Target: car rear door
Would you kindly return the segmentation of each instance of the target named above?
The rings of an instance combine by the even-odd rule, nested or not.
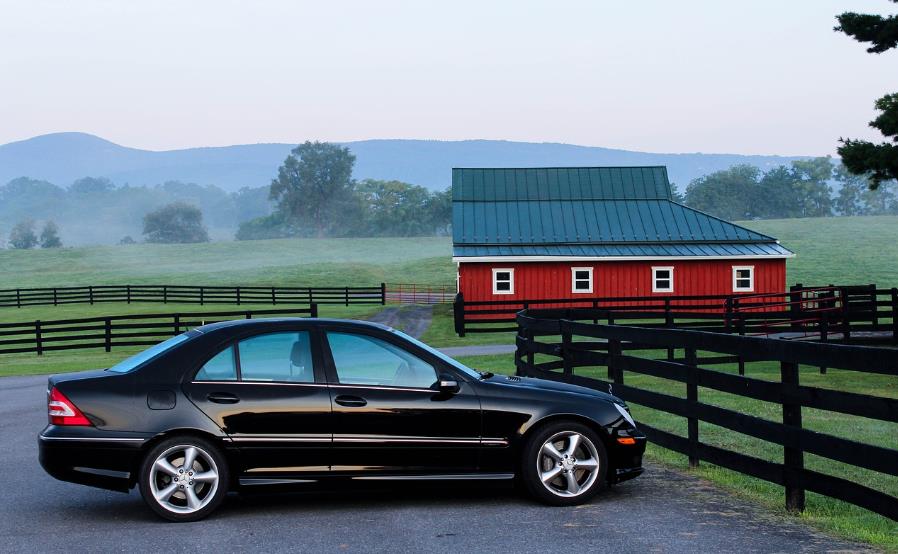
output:
[[[450,372],[439,360],[429,358],[391,333],[373,329],[332,327],[325,330],[322,347],[329,382],[334,418],[333,471],[357,474],[380,475],[437,474],[474,472],[477,466],[481,429],[480,402],[472,387],[456,375],[461,390],[454,394],[440,393],[435,387],[439,375]]]
[[[200,368],[191,382],[185,386],[190,399],[225,431],[239,449],[246,481],[266,481],[274,477],[293,477],[329,471],[329,459],[332,437],[331,401],[322,367],[320,350],[315,329],[309,326],[273,331],[244,337],[228,344]]]

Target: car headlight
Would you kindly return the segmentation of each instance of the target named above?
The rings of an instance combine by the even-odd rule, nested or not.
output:
[[[636,424],[633,418],[627,409],[623,406],[617,403],[613,403],[614,406],[624,419],[629,423],[635,428]]]

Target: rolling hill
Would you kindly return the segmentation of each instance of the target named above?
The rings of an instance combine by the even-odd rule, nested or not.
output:
[[[42,179],[64,186],[83,176],[105,176],[119,184],[153,184],[171,180],[217,185],[225,190],[234,191],[244,186],[256,187],[268,184],[294,144],[255,144],[162,151],[142,150],[119,145],[90,134],[71,132],[44,135],[21,141],[0,145],[0,185],[20,176]],[[442,141],[380,139],[345,143],[357,156],[355,176],[360,178],[397,179],[435,189],[444,189],[449,185],[451,167],[512,167],[614,165],[667,165],[672,181],[682,188],[692,179],[739,163],[749,163],[764,168],[784,164],[803,157],[753,156],[730,154],[661,154],[554,143],[535,143],[489,140]]]

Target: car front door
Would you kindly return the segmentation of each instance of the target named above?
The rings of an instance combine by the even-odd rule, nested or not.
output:
[[[192,381],[186,386],[190,399],[225,431],[240,451],[244,480],[251,484],[255,481],[264,482],[278,477],[286,478],[329,472],[332,429],[331,402],[321,362],[314,329],[297,328],[245,337],[228,345],[200,368]]]
[[[327,329],[323,342],[324,361],[327,371],[334,416],[333,471],[365,475],[452,474],[474,472],[477,466],[481,430],[480,402],[472,387],[458,375],[459,390],[453,394],[438,392],[437,382],[440,375],[452,373],[440,360],[432,359],[391,333],[336,327]]]

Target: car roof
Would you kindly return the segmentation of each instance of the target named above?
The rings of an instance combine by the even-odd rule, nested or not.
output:
[[[214,331],[224,329],[270,327],[276,327],[293,323],[301,323],[312,326],[319,325],[337,324],[376,329],[393,332],[394,328],[375,322],[347,319],[325,318],[291,318],[263,318],[232,320],[212,323],[195,328],[194,331],[205,334]]]

